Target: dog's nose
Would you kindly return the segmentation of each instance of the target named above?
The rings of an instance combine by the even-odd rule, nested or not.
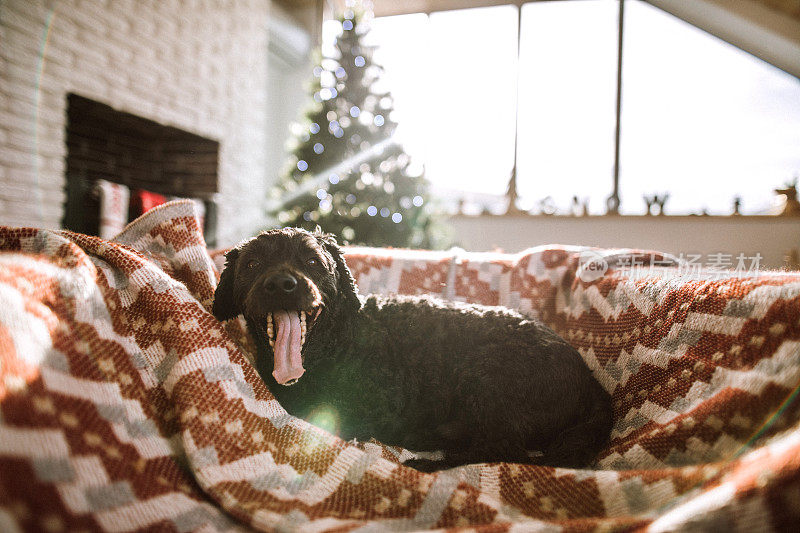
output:
[[[268,279],[266,285],[266,289],[268,293],[281,293],[279,292],[289,293],[293,292],[296,288],[298,284],[297,279],[289,273],[281,273],[273,276]]]

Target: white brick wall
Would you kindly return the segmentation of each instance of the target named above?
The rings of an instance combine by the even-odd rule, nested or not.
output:
[[[220,141],[218,237],[220,244],[228,244],[250,234],[264,223],[263,202],[268,187],[265,181],[266,166],[282,163],[265,161],[267,60],[269,0],[66,0],[0,0],[0,224],[60,227],[64,198],[66,95],[70,91],[146,118]]]

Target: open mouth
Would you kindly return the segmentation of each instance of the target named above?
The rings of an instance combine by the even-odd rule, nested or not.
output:
[[[319,315],[320,307],[311,312],[292,310],[280,310],[269,313],[266,319],[266,330],[268,341],[274,352],[274,367],[273,376],[279,384],[289,386],[296,383],[305,371],[302,365],[302,350],[305,345],[308,332],[313,325],[315,318]]]

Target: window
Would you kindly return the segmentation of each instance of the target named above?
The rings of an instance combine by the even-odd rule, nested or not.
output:
[[[573,195],[589,199],[591,212],[604,213],[606,197],[611,193],[614,161],[614,140],[615,134],[618,10],[617,3],[603,0],[589,0],[578,2],[538,2],[522,6],[522,34],[520,44],[519,152],[517,185],[521,208],[535,207],[535,201],[550,196],[555,205],[563,209],[569,206]]]
[[[521,7],[501,6],[374,19],[371,40],[379,46],[374,58],[386,68],[387,84],[395,96],[398,132],[410,153],[423,163],[435,190],[453,205],[464,198],[475,209],[504,210],[504,191],[514,164],[514,131],[518,120],[517,181],[521,207],[536,212],[541,200],[549,196],[561,212],[567,212],[573,196],[589,199],[590,213],[602,214],[613,185],[618,3],[601,0],[532,2]],[[773,190],[800,174],[800,80],[644,2],[628,0],[625,5],[620,181],[621,213],[644,213],[643,195],[668,192],[667,214],[730,213],[734,196],[741,196],[743,214],[767,213],[774,198]],[[517,52],[517,13],[522,15],[518,57]]]
[[[517,9],[513,6],[494,7],[434,13],[429,16],[418,14],[394,16],[373,20],[371,37],[379,46],[373,58],[386,68],[387,85],[393,92],[399,125],[398,133],[412,158],[424,161],[426,173],[436,192],[454,204],[464,195],[488,201],[501,199],[514,164],[514,130],[517,69]]]
[[[642,212],[642,195],[668,191],[671,196],[667,204],[669,213],[696,213],[704,209],[713,214],[729,214],[734,195],[743,197],[742,211],[748,214],[767,213],[775,197],[772,189],[784,185],[800,172],[800,80],[644,2],[626,2],[620,186],[622,205],[627,212]]]

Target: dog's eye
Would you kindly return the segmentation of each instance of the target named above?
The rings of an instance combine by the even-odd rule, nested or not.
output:
[[[248,269],[252,269],[256,268],[259,264],[257,260],[251,260],[247,262],[246,266]]]
[[[318,264],[318,260],[315,258],[310,258],[305,262],[310,266],[314,266]]]

